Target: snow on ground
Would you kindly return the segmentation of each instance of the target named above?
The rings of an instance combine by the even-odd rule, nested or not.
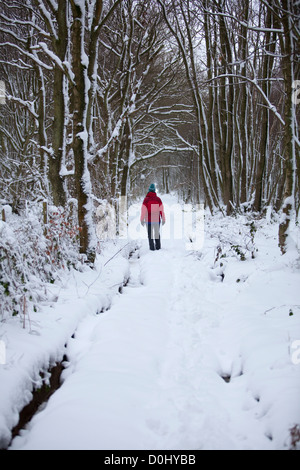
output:
[[[118,250],[113,244],[108,246],[103,257],[98,259],[95,271],[87,268],[83,272],[72,271],[53,284],[46,286],[48,292],[46,296],[56,300],[42,304],[38,312],[31,311],[26,317],[13,317],[0,324],[0,339],[5,346],[6,358],[5,364],[0,366],[0,449],[6,447],[10,443],[12,429],[18,422],[19,411],[32,400],[32,388],[39,388],[42,384],[40,372],[47,376],[48,369],[62,360],[66,352],[66,344],[75,331],[80,321],[87,316],[93,316],[104,310],[110,308],[113,296],[118,292],[119,287],[128,277],[128,263],[124,256],[127,248],[118,256],[109,261]]]
[[[290,429],[300,423],[300,333],[299,256],[296,249],[281,257],[277,244],[278,224],[263,220],[254,221],[255,226],[245,217],[230,218],[205,216],[204,245],[196,252],[186,250],[186,239],[168,239],[173,227],[163,226],[162,251],[149,253],[146,239],[137,240],[138,249],[128,261],[123,251],[104,267],[104,258],[99,257],[96,271],[70,274],[56,304],[47,307],[31,318],[31,329],[23,330],[12,321],[1,326],[1,338],[7,342],[7,364],[0,367],[0,433],[3,441],[8,440],[10,427],[16,423],[17,413],[28,398],[32,382],[37,381],[39,369],[67,354],[68,363],[63,375],[63,384],[31,422],[12,443],[10,449],[149,449],[153,450],[170,449],[287,449],[291,447]],[[162,198],[169,211],[168,224],[181,215],[181,209],[172,198],[166,196]],[[131,207],[131,233],[137,230],[139,205]],[[118,293],[119,286],[127,276],[130,282]]]

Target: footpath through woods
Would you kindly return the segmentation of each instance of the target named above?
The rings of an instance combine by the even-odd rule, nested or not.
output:
[[[300,337],[299,274],[299,268],[287,257],[278,262],[278,250],[274,236],[277,227],[264,228],[257,236],[257,258],[238,259],[234,250],[225,256],[225,241],[223,245],[223,262],[217,261],[220,254],[220,245],[216,237],[229,233],[229,223],[220,218],[212,226],[211,233],[207,233],[203,250],[198,253],[186,251],[184,240],[162,240],[162,251],[149,252],[146,240],[142,241],[129,260],[130,267],[127,285],[115,296],[109,309],[98,315],[88,315],[81,320],[74,336],[67,344],[68,366],[63,374],[63,383],[46,405],[12,443],[10,449],[104,449],[109,450],[158,449],[277,449],[290,447],[290,428],[300,422],[299,394],[300,386],[300,365],[292,362],[290,354],[292,341]]]

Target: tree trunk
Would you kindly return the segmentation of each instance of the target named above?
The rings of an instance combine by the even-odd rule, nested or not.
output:
[[[39,99],[38,116],[38,129],[39,141],[40,163],[40,172],[42,177],[43,185],[45,191],[48,196],[49,191],[48,178],[48,156],[46,151],[47,145],[46,122],[46,103],[43,70],[39,67],[35,65],[35,69],[37,74],[37,82]]]
[[[53,131],[53,153],[49,160],[49,178],[51,186],[54,205],[59,206],[65,206],[66,198],[64,187],[63,178],[60,173],[62,167],[63,157],[65,150],[64,140],[65,130],[65,112],[64,91],[63,87],[64,81],[64,74],[56,65],[54,73],[54,93],[53,104],[54,108]]]
[[[247,200],[247,189],[248,185],[247,172],[248,158],[249,160],[248,149],[248,141],[247,118],[249,102],[248,101],[248,86],[246,82],[241,84],[240,88],[241,96],[241,103],[240,112],[241,122],[240,126],[241,142],[240,150],[241,154],[240,158],[241,172],[240,201],[240,203],[245,203]],[[246,77],[247,71],[246,62],[248,54],[248,47],[247,43],[248,39],[248,33],[247,26],[242,26],[241,31],[241,54],[242,62],[241,75]],[[246,25],[249,19],[249,0],[245,0],[243,7],[243,18]]]
[[[292,5],[290,0],[281,0],[282,18],[282,23],[284,31],[284,37],[281,42],[282,46],[282,64],[284,79],[286,97],[285,106],[285,125],[284,148],[284,157],[286,174],[282,220],[279,227],[279,244],[282,254],[285,254],[287,250],[287,241],[290,221],[294,207],[295,197],[294,199],[295,157],[295,133],[293,93],[293,85],[294,75],[293,71],[294,57],[294,52],[292,32]]]
[[[269,116],[270,110],[266,107],[262,107],[261,131],[261,137],[259,157],[257,165],[256,181],[255,186],[255,190],[254,211],[260,212],[262,208],[263,190],[265,169],[269,154]],[[265,45],[266,53],[263,60],[262,76],[264,80],[261,87],[265,95],[269,98],[271,86],[269,80],[272,74],[274,59],[274,55],[276,47],[276,33],[268,31],[266,33]],[[273,13],[268,9],[267,11],[266,28],[271,29],[273,25]]]
[[[50,159],[49,170],[49,175],[52,188],[54,204],[58,206],[64,206],[66,201],[66,196],[64,188],[63,178],[61,175],[61,169],[65,153],[65,82],[66,78],[64,73],[59,66],[55,63],[54,76],[53,103],[54,108],[53,133],[53,155]],[[68,38],[67,15],[67,2],[64,0],[59,0],[57,14],[58,39],[54,43],[54,48],[57,55],[63,63],[66,57]]]
[[[215,86],[213,85],[209,87],[209,88],[208,123],[208,141],[210,161],[211,174],[212,186],[215,194],[219,196],[218,167],[217,165],[216,154],[215,121],[215,109],[216,95]],[[204,26],[206,47],[207,65],[207,75],[208,81],[211,81],[213,77],[213,55],[215,55],[215,43],[213,47],[212,41],[213,35],[209,17],[206,13],[204,16]],[[207,0],[203,3],[207,11],[208,9],[208,4]]]
[[[128,181],[130,168],[130,157],[132,150],[132,130],[129,116],[127,117],[124,128],[123,136],[120,149],[120,158],[123,165],[122,171],[121,186],[121,196],[127,196]]]
[[[97,84],[97,70],[98,66],[97,62],[98,54],[98,39],[100,31],[99,24],[102,12],[103,6],[103,0],[96,0],[94,8],[94,14],[90,38],[88,55],[89,55],[88,75],[90,83],[90,88],[88,92],[89,99],[87,109],[87,119],[88,141],[88,148],[90,151],[94,143],[93,138],[93,108],[96,94]]]
[[[88,92],[87,66],[84,48],[85,18],[85,6],[82,4],[78,4],[75,0],[71,0],[73,15],[73,35],[72,39],[73,53],[72,61],[75,84],[72,89],[73,129],[73,148],[75,167],[75,181],[78,204],[78,221],[80,229],[80,253],[86,254],[89,261],[93,261],[95,255],[92,243],[92,220],[91,213],[92,209],[89,195],[90,189],[90,177],[87,160],[88,156],[87,144],[88,136],[86,118],[87,114]]]
[[[220,34],[222,67],[224,75],[228,72],[229,76],[225,77],[221,80],[221,111],[222,133],[221,154],[221,158],[223,161],[223,188],[224,202],[226,205],[227,216],[232,213],[233,205],[233,186],[232,163],[234,139],[234,85],[232,75],[232,65],[233,61],[230,41],[228,33],[227,26],[223,13],[224,5],[222,4],[222,0],[219,0],[218,10],[221,14],[219,18],[220,24]]]

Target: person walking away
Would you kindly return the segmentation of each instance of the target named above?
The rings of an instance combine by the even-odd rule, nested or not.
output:
[[[148,231],[149,247],[151,251],[157,250],[161,249],[160,230],[160,224],[165,225],[165,216],[163,204],[161,199],[157,196],[155,184],[151,184],[148,193],[145,198],[142,205],[141,213],[141,217],[140,219],[142,226],[146,225]]]

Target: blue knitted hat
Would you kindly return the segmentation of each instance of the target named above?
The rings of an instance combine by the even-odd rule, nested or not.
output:
[[[155,184],[152,183],[149,188],[149,192],[156,192],[156,189]]]

